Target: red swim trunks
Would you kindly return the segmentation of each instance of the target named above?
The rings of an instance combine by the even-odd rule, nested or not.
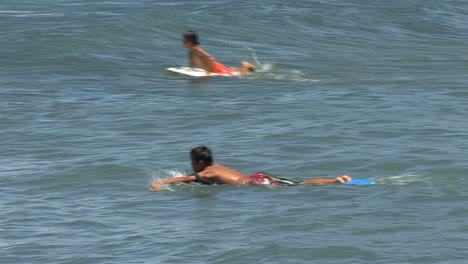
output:
[[[227,75],[231,75],[231,76],[235,75],[233,69],[230,68],[220,63],[215,61],[214,64],[213,74],[214,73]]]
[[[263,185],[267,184],[276,185],[295,185],[300,184],[299,182],[295,182],[287,179],[272,177],[274,176],[268,176],[264,173],[260,172],[259,172],[252,174],[250,177],[250,183],[256,185]]]

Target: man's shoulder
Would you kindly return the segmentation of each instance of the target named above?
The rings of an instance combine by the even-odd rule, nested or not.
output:
[[[210,166],[214,169],[219,168],[224,168],[222,169],[227,168],[229,167],[223,165],[219,163],[214,163]]]

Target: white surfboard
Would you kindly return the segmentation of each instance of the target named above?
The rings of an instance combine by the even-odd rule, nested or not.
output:
[[[202,69],[197,68],[183,67],[171,67],[166,69],[169,71],[187,76],[194,77],[199,77],[218,76],[222,76],[233,77],[237,75],[231,76],[233,75],[224,74],[210,73]]]

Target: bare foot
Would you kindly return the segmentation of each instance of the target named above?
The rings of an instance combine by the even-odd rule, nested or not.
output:
[[[347,175],[342,175],[344,176],[338,177],[337,176],[336,181],[342,183],[348,182],[352,180],[352,178],[351,177]]]
[[[250,71],[255,71],[256,69],[256,67],[252,64],[246,61],[242,61],[243,68],[245,68],[249,70]]]

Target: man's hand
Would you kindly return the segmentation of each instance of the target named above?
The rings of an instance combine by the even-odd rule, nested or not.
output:
[[[157,183],[153,183],[150,187],[150,191],[156,191],[161,189],[163,184],[164,183],[158,182]]]

